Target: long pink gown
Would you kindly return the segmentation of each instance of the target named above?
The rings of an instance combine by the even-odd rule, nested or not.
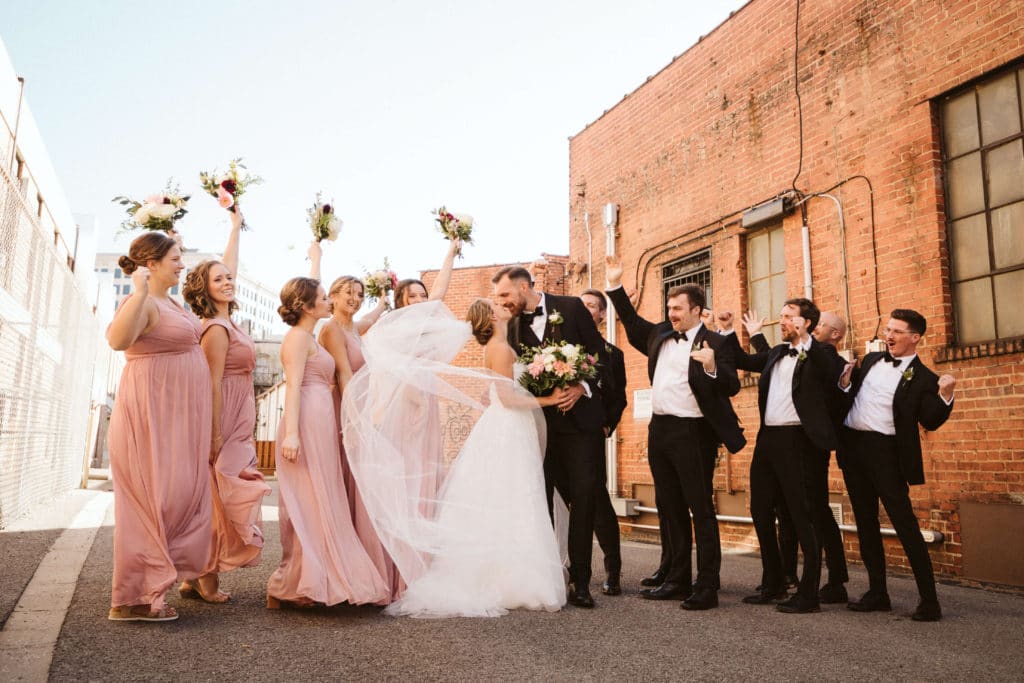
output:
[[[339,435],[333,415],[334,403],[335,363],[329,354],[318,344],[316,354],[307,359],[301,386],[299,429],[299,454],[294,463],[279,456],[276,461],[279,483],[279,522],[283,554],[281,562],[268,581],[268,595],[283,601],[295,601],[305,597],[328,606],[344,602],[354,604],[386,604],[390,596],[390,587],[366,552],[354,529],[339,456]],[[281,420],[277,438],[277,453],[281,452],[288,416],[286,411]]]
[[[174,302],[154,297],[160,314],[156,327],[139,337],[125,352],[126,362],[110,422],[109,448],[115,498],[114,559],[111,606],[151,605],[152,611],[163,608],[165,593],[178,580],[200,576],[209,557],[211,504],[208,458],[211,435],[211,402],[209,366],[199,344],[202,329],[199,320]]]
[[[367,553],[380,573],[388,582],[390,589],[390,597],[382,604],[387,604],[398,598],[405,589],[405,585],[392,559],[383,545],[375,529],[363,502],[342,445],[340,444],[345,487],[349,494],[350,511],[358,535]],[[346,348],[349,364],[353,375],[366,364],[361,349],[361,339],[357,333],[341,329],[346,338]],[[340,431],[341,427],[340,400],[340,393],[335,390],[336,416]]]
[[[217,573],[258,565],[263,545],[261,506],[263,498],[271,494],[271,489],[256,468],[257,460],[254,439],[256,413],[252,372],[255,366],[255,346],[251,338],[231,321],[220,319],[210,319],[203,322],[203,335],[212,327],[220,326],[228,333],[229,342],[222,381],[221,426],[223,445],[211,474],[213,515],[210,554],[205,573]],[[257,479],[242,479],[239,475],[243,470]]]

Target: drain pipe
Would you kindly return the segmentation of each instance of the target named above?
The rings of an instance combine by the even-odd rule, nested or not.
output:
[[[618,498],[617,477],[617,449],[618,439],[614,432],[605,442],[607,472],[608,476],[607,483],[608,490],[613,498]],[[608,343],[615,345],[617,334],[615,307],[608,305],[606,311],[606,336]],[[606,236],[606,255],[616,255],[615,235],[617,219],[617,211],[614,221],[605,220]]]
[[[813,291],[811,263],[809,228],[805,218],[801,230],[804,279],[804,297],[813,301]]]
[[[920,533],[926,543],[944,543],[944,534],[939,531],[921,529]],[[752,517],[725,515],[716,515],[716,519],[720,522],[734,523],[753,524]],[[638,505],[633,508],[636,512],[657,513],[657,507],[651,507]],[[892,528],[883,527],[879,530],[883,536],[897,537],[897,532]],[[856,525],[839,524],[838,528],[842,531],[857,533]],[[621,522],[622,524],[638,528],[660,529],[655,525],[643,525]]]
[[[584,224],[586,232],[588,249],[587,271],[588,275],[588,288],[593,288],[592,277],[592,263],[593,259],[592,248],[592,237],[589,222],[589,211],[584,211]]]

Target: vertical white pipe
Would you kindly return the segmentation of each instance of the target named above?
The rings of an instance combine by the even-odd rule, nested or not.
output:
[[[610,494],[614,497],[618,497],[617,480],[617,438],[614,434],[606,440],[606,458],[608,479],[607,484]],[[616,340],[616,318],[614,306],[609,305],[607,309],[606,326],[606,333],[607,341],[614,345]],[[615,236],[616,226],[606,226],[606,254],[615,256]]]
[[[813,301],[813,291],[811,263],[809,228],[805,222],[802,227],[802,247],[803,259],[804,281],[804,297]]]

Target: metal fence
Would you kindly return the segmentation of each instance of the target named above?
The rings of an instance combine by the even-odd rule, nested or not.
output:
[[[53,229],[47,227],[46,216],[30,177],[12,169],[13,146],[8,139],[0,147],[0,529],[19,517],[28,509],[80,484],[83,474],[90,423],[90,394],[98,331],[91,305],[74,279],[69,252]]]

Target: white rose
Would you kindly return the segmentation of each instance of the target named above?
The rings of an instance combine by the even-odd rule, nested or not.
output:
[[[543,347],[542,352],[547,357],[552,357],[553,359],[553,355],[557,349],[554,345]]]
[[[579,354],[579,350],[578,346],[574,345],[568,345],[563,348],[563,354],[565,358],[568,362],[574,362],[577,358]]]
[[[330,241],[335,241],[339,236],[342,225],[342,221],[335,218],[328,223],[328,234],[326,238]]]
[[[133,219],[140,225],[145,225],[149,219],[151,214],[151,208],[156,205],[150,204],[144,204],[133,214]]]
[[[472,227],[473,223],[473,216],[466,214],[453,214],[454,217],[459,224],[466,227]]]
[[[172,204],[159,204],[152,207],[149,211],[151,216],[164,219],[169,218],[178,211],[178,208]]]

